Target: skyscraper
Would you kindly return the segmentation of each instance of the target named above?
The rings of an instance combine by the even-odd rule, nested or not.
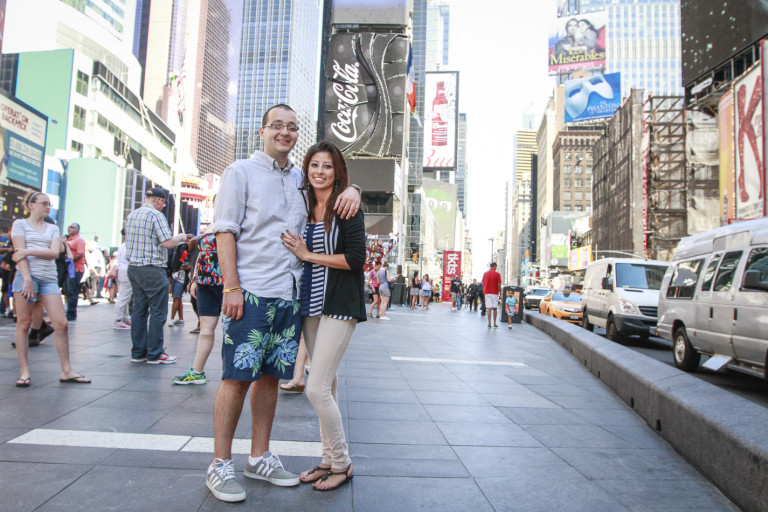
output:
[[[294,160],[300,160],[306,151],[315,141],[316,129],[316,107],[319,73],[318,63],[321,10],[321,0],[245,0],[243,8],[242,33],[235,129],[235,159],[247,158],[262,147],[258,133],[264,111],[276,103],[287,103],[296,111],[301,135],[292,153]]]
[[[426,71],[436,71],[444,68],[448,64],[449,48],[450,7],[447,3],[441,0],[431,0],[427,8],[426,57]]]

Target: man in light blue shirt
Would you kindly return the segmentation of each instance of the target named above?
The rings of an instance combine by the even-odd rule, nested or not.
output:
[[[281,104],[270,108],[264,115],[259,133],[264,141],[264,152],[257,151],[251,159],[236,161],[224,172],[215,204],[215,222],[213,227],[223,281],[224,342],[222,346],[223,374],[214,410],[214,461],[207,470],[206,485],[217,499],[231,502],[244,500],[247,495],[235,478],[231,457],[231,446],[246,394],[251,387],[252,431],[251,455],[245,466],[245,476],[284,486],[299,485],[299,477],[285,470],[277,456],[269,452],[270,434],[275,412],[279,380],[292,377],[302,327],[297,294],[301,284],[302,262],[282,244],[280,234],[288,230],[302,234],[307,221],[307,208],[302,187],[303,170],[294,166],[288,155],[299,137],[296,114],[289,106]],[[341,194],[334,209],[347,219],[357,213],[360,203],[360,192],[351,187]]]

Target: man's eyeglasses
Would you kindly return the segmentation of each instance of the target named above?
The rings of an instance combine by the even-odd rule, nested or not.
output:
[[[269,124],[264,126],[269,127],[277,131],[281,131],[285,128],[286,129],[290,132],[294,133],[299,131],[299,127],[293,125],[273,124]]]

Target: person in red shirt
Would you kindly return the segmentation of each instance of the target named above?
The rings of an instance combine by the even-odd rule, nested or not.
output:
[[[66,316],[69,321],[75,321],[77,317],[77,306],[80,289],[80,282],[84,274],[85,262],[85,241],[79,236],[80,228],[80,224],[72,222],[67,228],[68,234],[67,243],[71,250],[75,273],[75,277],[69,277],[66,284],[67,306]]]
[[[493,261],[490,265],[490,269],[483,275],[482,282],[486,308],[487,308],[488,326],[491,329],[491,311],[493,315],[493,327],[497,329],[497,313],[501,283],[501,276],[496,270],[497,264]]]

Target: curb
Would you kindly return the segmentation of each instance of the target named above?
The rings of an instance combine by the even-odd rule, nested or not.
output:
[[[573,324],[526,311],[525,321],[547,334],[570,352],[594,375],[609,387],[675,449],[692,463],[733,501],[744,510],[768,510],[768,438],[765,434],[765,428],[768,423],[768,410],[654,359],[642,355]]]

